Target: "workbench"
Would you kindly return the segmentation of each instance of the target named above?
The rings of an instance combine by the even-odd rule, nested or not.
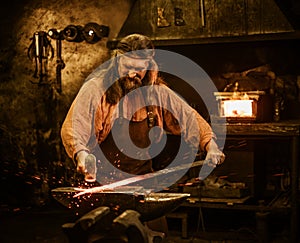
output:
[[[265,206],[261,205],[255,205],[231,202],[233,203],[221,203],[214,200],[214,202],[210,202],[203,200],[198,200],[192,197],[181,205],[187,207],[217,208],[220,209],[247,210],[256,212],[258,217],[261,212],[281,211],[288,210],[290,217],[290,242],[294,243],[298,242],[298,231],[299,227],[298,218],[298,199],[299,183],[298,179],[299,171],[299,154],[300,124],[300,120],[287,120],[285,121],[258,123],[237,123],[213,124],[214,131],[219,139],[225,139],[225,141],[232,139],[243,139],[255,141],[262,141],[267,145],[268,141],[273,140],[276,142],[283,140],[285,145],[289,146],[290,151],[290,155],[287,162],[291,172],[290,175],[290,187],[289,200],[290,202],[288,206],[269,205]],[[271,152],[269,150],[265,152]]]

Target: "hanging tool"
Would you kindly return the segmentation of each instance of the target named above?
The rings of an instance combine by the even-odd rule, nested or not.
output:
[[[39,78],[39,80],[36,84],[41,84],[46,83],[48,68],[47,70],[48,64],[48,60],[49,58],[53,58],[54,54],[54,50],[49,39],[47,37],[47,33],[43,31],[39,31],[34,33],[33,37],[31,38],[32,42],[30,45],[28,49],[28,53],[27,54],[30,60],[34,60],[35,62],[35,71],[33,77],[35,78]]]
[[[62,58],[61,52],[62,48],[62,41],[64,38],[62,32],[61,32],[56,29],[50,29],[48,32],[48,34],[51,38],[56,40],[56,80],[56,89],[58,93],[61,93],[62,90],[61,86],[62,82],[61,77],[61,70],[65,68],[65,64]]]
[[[83,27],[79,25],[69,25],[65,27],[61,33],[62,33],[63,39],[70,42],[79,42],[77,43],[84,41],[82,31],[83,31]]]
[[[200,0],[199,4],[200,6],[199,5],[200,9],[201,23],[202,28],[203,27],[205,27],[205,13],[204,0]]]
[[[183,10],[180,8],[175,7],[174,10],[175,14],[174,18],[175,16],[175,25],[177,26],[181,26],[186,25],[186,23],[183,17]]]
[[[104,37],[108,37],[109,33],[109,28],[108,26],[100,25],[96,23],[92,22],[90,22],[85,25],[82,30],[82,34],[84,39],[87,43],[93,44],[101,40],[103,36]]]

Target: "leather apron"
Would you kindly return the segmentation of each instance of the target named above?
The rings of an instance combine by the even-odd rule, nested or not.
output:
[[[116,129],[117,138],[113,136],[112,132],[109,133],[104,141],[99,145],[101,150],[103,154],[100,158],[100,165],[98,166],[99,178],[104,180],[103,176],[107,177],[108,182],[116,181],[121,180],[126,178],[126,174],[121,172],[123,171],[127,173],[132,174],[138,175],[153,172],[152,165],[152,161],[150,157],[146,160],[140,160],[127,156],[128,153],[122,148],[118,148],[114,140],[115,139],[119,139],[118,144],[127,144],[128,137],[124,136],[128,133],[129,128],[129,134],[132,141],[136,146],[141,148],[145,148],[149,146],[151,142],[148,136],[150,130],[153,124],[149,124],[149,117],[143,120],[138,122],[129,120],[124,118],[123,113],[123,103],[120,103],[119,108],[119,116],[114,122],[112,129]]]
[[[142,174],[153,172],[152,163],[152,159],[144,160],[140,160],[132,158],[126,155],[126,151],[122,151],[121,152],[122,148],[118,148],[115,142],[111,130],[106,139],[99,145],[101,150],[106,158],[102,158],[102,161],[106,159],[113,166],[108,166],[108,168],[104,168],[103,165],[97,170],[103,173],[103,170],[109,170],[104,172],[105,175],[109,175],[110,178],[106,178],[109,180],[117,181],[125,178],[123,173],[117,172],[121,170],[128,173],[137,175]],[[148,135],[150,130],[155,124],[155,119],[152,111],[152,107],[147,107],[147,118],[139,122],[135,122],[124,118],[123,113],[123,103],[120,103],[119,108],[119,115],[120,117],[115,120],[112,129],[117,129],[118,138],[114,138],[120,140],[121,144],[126,143],[128,138],[125,138],[124,134],[128,133],[129,128],[129,134],[132,141],[135,145],[139,147],[144,148],[148,147],[151,143]],[[165,216],[161,217],[147,222],[146,223],[150,229],[162,232],[168,235],[168,227],[167,222]],[[107,163],[104,164],[108,165]]]

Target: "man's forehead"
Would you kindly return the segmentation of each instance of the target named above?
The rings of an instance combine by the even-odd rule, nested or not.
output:
[[[141,58],[135,57],[137,56],[123,54],[123,55],[120,56],[121,61],[128,63],[136,63],[148,65],[148,64],[150,60],[150,58]]]

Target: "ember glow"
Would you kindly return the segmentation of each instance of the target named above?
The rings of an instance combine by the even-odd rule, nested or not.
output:
[[[72,196],[75,197],[81,196],[88,193],[96,193],[108,191],[112,191],[116,188],[119,187],[144,179],[151,178],[153,173],[149,173],[147,174],[141,175],[115,182],[110,184],[97,187],[90,188],[86,189],[82,188],[78,188],[75,190],[82,191]]]
[[[223,102],[224,116],[229,117],[251,117],[253,116],[253,112],[252,107],[253,100],[224,100]]]
[[[254,91],[242,92],[237,91],[233,92],[215,92],[214,94],[219,102],[219,116],[227,118],[233,118],[232,121],[236,121],[240,118],[243,120],[255,120],[257,115],[258,101],[261,95],[263,95],[266,93],[263,91]]]

